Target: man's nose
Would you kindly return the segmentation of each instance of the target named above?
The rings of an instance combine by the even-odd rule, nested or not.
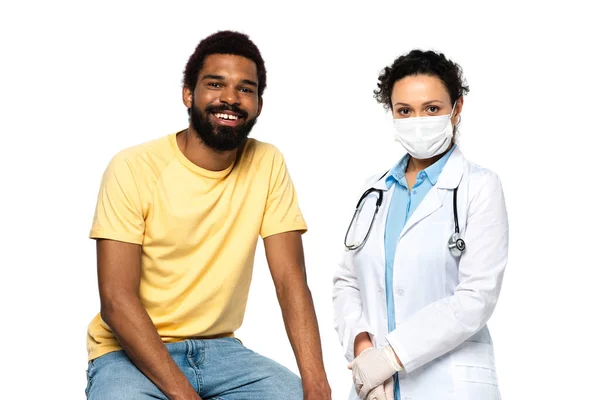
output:
[[[230,104],[228,105],[240,104],[239,94],[238,92],[235,88],[231,87],[225,87],[221,93],[220,100],[223,103]]]

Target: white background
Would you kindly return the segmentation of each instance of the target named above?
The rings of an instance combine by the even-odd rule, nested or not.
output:
[[[87,238],[102,172],[115,152],[186,127],[187,115],[181,100],[181,72],[200,39],[218,30],[231,29],[247,32],[261,50],[269,73],[263,112],[251,136],[277,145],[285,155],[310,230],[304,237],[308,275],[320,324],[326,367],[335,399],[346,399],[352,381],[332,324],[331,281],[360,182],[369,175],[385,171],[402,155],[402,149],[392,141],[392,119],[371,96],[380,70],[411,48],[436,49],[461,64],[472,91],[465,99],[460,147],[468,158],[499,173],[504,185],[511,229],[510,255],[501,298],[489,324],[495,344],[498,374],[504,399],[598,399],[599,284],[598,139],[599,80],[597,59],[599,28],[591,2],[507,1],[471,3],[459,1],[362,2],[360,7],[347,2],[282,2],[269,5],[255,1],[167,2],[110,2],[22,1],[0,5],[0,269],[1,398],[38,399],[84,399],[86,359],[85,340],[87,324],[99,310],[93,241]],[[249,347],[298,371],[285,333],[262,247],[259,243],[246,319],[238,334]]]

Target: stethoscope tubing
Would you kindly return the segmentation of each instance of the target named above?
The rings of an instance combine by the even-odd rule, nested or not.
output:
[[[347,249],[351,251],[356,251],[363,247],[370,235],[377,215],[383,200],[383,190],[371,187],[363,193],[359,200],[344,239],[344,244]],[[377,197],[375,211],[371,220],[368,230],[364,239],[361,243],[348,245],[348,236],[352,227],[362,208],[362,202],[367,196],[374,192],[377,193]],[[460,232],[458,219],[457,202],[457,188],[453,188],[453,206],[454,228],[454,232],[449,239],[448,244],[450,252],[455,256],[460,256],[466,249],[466,243],[460,236]]]

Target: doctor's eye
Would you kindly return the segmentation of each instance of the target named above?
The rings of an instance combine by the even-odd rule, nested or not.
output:
[[[436,113],[438,112],[440,108],[436,106],[431,106],[427,107],[427,112],[432,113]]]
[[[397,109],[396,113],[397,112],[400,115],[405,116],[409,115],[410,111],[408,108],[400,108],[402,109]]]

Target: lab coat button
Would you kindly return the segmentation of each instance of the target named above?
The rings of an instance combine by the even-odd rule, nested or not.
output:
[[[403,289],[399,289],[397,292],[398,295],[402,296],[404,295],[404,291]]]

